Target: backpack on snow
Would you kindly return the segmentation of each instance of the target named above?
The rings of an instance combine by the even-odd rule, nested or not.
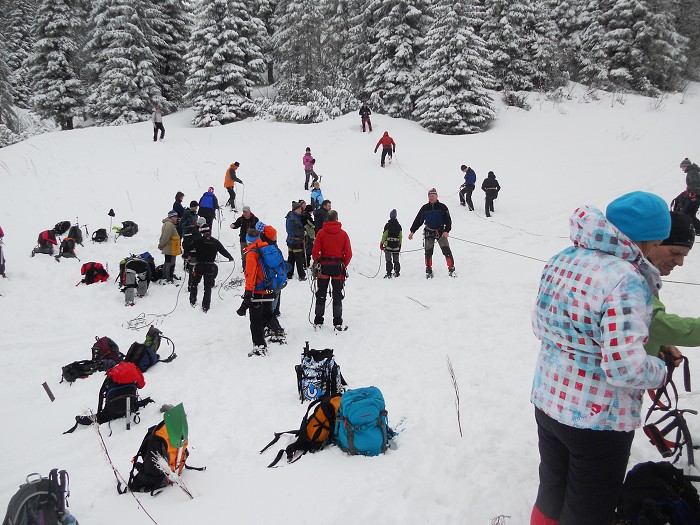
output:
[[[120,291],[125,292],[125,304],[130,305],[134,305],[134,296],[143,297],[146,295],[149,285],[153,278],[153,270],[150,262],[142,257],[149,253],[146,252],[141,255],[131,255],[120,262],[120,271],[118,279],[120,286]]]
[[[269,464],[268,468],[275,467],[282,457],[286,453],[288,464],[296,461],[307,452],[316,452],[333,443],[336,417],[341,401],[341,395],[328,396],[328,395],[311,402],[298,430],[293,430],[275,433],[273,440],[260,451],[261,454],[277,442],[282,435],[289,434],[296,436],[297,440],[285,448],[280,450],[273,461]]]
[[[59,262],[61,257],[70,258],[77,258],[75,251],[76,241],[70,237],[65,237],[61,242],[58,254],[54,257]]]
[[[62,377],[61,382],[65,381],[69,383],[73,383],[79,378],[84,378],[98,371],[107,371],[125,358],[119,351],[119,347],[114,341],[107,337],[99,337],[95,337],[96,342],[91,349],[91,359],[76,361],[62,367]]]
[[[84,277],[78,284],[84,283],[88,285],[98,282],[106,282],[109,278],[109,274],[100,262],[89,262],[83,264],[81,267],[81,273]]]
[[[343,393],[347,384],[333,355],[333,349],[326,348],[322,350],[310,349],[308,340],[303,350],[301,363],[295,366],[299,396],[301,402],[314,400],[326,395],[334,395]]]
[[[134,363],[143,373],[158,362],[170,362],[176,358],[175,346],[171,339],[164,336],[161,331],[153,326],[150,326],[145,339],[144,343],[134,342],[129,349],[124,360],[128,362]],[[158,353],[162,340],[166,340],[172,347],[172,353],[165,359],[161,359]]]
[[[90,425],[94,422],[100,424],[124,417],[127,418],[126,427],[129,431],[132,420],[137,425],[140,421],[139,409],[154,401],[150,397],[141,400],[137,390],[145,385],[145,381],[141,372],[133,363],[122,362],[107,371],[107,375],[99,392],[97,413],[93,416],[75,416],[75,425],[63,434],[72,433],[80,425]]]
[[[94,231],[91,238],[92,241],[100,243],[108,240],[108,234],[106,229],[105,228],[101,228]]]
[[[83,246],[83,235],[80,226],[76,224],[76,225],[71,226],[68,232],[68,237],[72,238],[79,245]]]
[[[122,221],[122,227],[120,228],[114,227],[117,231],[117,235],[115,239],[120,236],[127,237],[131,237],[135,235],[138,231],[138,226],[135,222],[131,221]]]
[[[635,465],[627,474],[617,512],[619,525],[695,525],[700,523],[700,496],[690,480],[682,471],[668,462],[648,462]]]
[[[276,294],[280,292],[287,284],[287,263],[278,246],[274,244],[270,244],[255,249],[259,256],[264,278],[263,283],[264,289]]]
[[[62,235],[69,231],[71,225],[70,221],[60,221],[54,226],[53,231],[54,231],[56,235]]]
[[[122,486],[120,481],[117,485],[117,491],[122,495],[128,490],[135,492],[150,492],[152,496],[157,494],[171,483],[169,476],[158,465],[159,458],[163,458],[168,465],[171,472],[179,476],[184,468],[195,470],[205,470],[207,467],[199,468],[186,465],[186,461],[189,455],[188,446],[188,427],[183,405],[180,404],[165,411],[163,421],[156,425],[149,428],[138,451],[132,460],[133,464],[126,487]]]
[[[65,381],[69,383],[73,383],[78,379],[87,377],[100,370],[101,368],[100,363],[93,360],[78,360],[62,367],[62,377],[61,382]]]
[[[335,422],[335,443],[343,450],[352,455],[376,456],[386,451],[389,439],[394,436],[388,425],[388,421],[384,398],[380,390],[375,386],[346,391],[342,396],[339,410]]]
[[[28,474],[26,481],[12,497],[9,504],[3,525],[60,525],[67,514],[67,499],[69,495],[69,478],[66,470],[51,469],[48,479],[37,473]]]

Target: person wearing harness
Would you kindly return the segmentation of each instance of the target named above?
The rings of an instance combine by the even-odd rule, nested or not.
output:
[[[242,268],[245,270],[246,261],[245,248],[247,244],[246,238],[247,232],[250,228],[255,228],[255,226],[259,220],[251,211],[250,206],[244,206],[242,210],[242,215],[235,220],[230,226],[231,229],[240,229],[240,249],[242,260]]]
[[[385,167],[385,159],[387,154],[391,160],[395,151],[396,144],[393,139],[389,136],[388,131],[385,131],[383,135],[379,140],[375,146],[374,153],[376,153],[380,145],[382,146],[381,163],[381,167]]]
[[[216,257],[219,253],[230,261],[233,261],[233,257],[225,248],[218,239],[212,237],[210,227],[205,224],[200,229],[201,237],[195,240],[185,254],[189,261],[190,257],[196,259],[190,277],[188,288],[190,295],[190,303],[192,307],[196,306],[198,287],[200,282],[204,277],[204,293],[202,301],[202,309],[205,313],[209,310],[211,303],[211,291],[215,284],[215,280],[218,274],[218,267],[215,262]]]
[[[292,279],[294,275],[294,267],[296,263],[299,280],[306,281],[305,264],[305,256],[304,245],[306,238],[306,231],[301,221],[302,206],[300,202],[294,201],[292,204],[292,209],[286,216],[286,228],[287,236],[286,243],[288,247],[288,258],[287,260],[290,265],[290,269],[288,273],[288,279]]]
[[[438,201],[438,195],[435,188],[431,188],[428,193],[428,202],[421,207],[412,224],[408,238],[411,241],[415,232],[423,225],[426,273],[426,278],[433,278],[432,263],[432,257],[436,239],[446,260],[449,276],[455,276],[454,259],[449,244],[448,238],[452,223],[450,213],[446,205]]]
[[[240,164],[236,161],[230,165],[226,172],[224,184],[225,189],[228,190],[229,198],[226,204],[230,205],[233,211],[237,211],[236,204],[235,182],[242,184],[244,184],[242,180],[237,177],[236,172]]]
[[[462,165],[460,169],[464,174],[464,184],[461,185],[459,193],[460,205],[464,206],[468,204],[469,211],[474,211],[474,206],[471,197],[475,187],[477,177],[476,174],[472,168],[465,165]]]
[[[207,192],[204,193],[200,199],[199,204],[199,215],[205,218],[208,226],[211,228],[213,227],[213,222],[216,216],[216,212],[219,208],[218,200],[214,192],[214,187],[209,187]]]
[[[402,228],[397,219],[397,212],[394,208],[390,213],[390,219],[385,225],[380,244],[380,250],[384,250],[386,262],[386,274],[384,278],[392,278],[392,270],[394,277],[399,277],[400,273],[400,267],[399,254],[401,250],[402,238]]]
[[[359,115],[361,116],[362,127],[362,131],[364,134],[367,125],[369,128],[369,132],[372,132],[372,125],[370,117],[371,113],[371,110],[366,103],[363,103],[359,111]]]
[[[337,210],[330,210],[327,215],[327,220],[317,235],[313,246],[312,255],[314,261],[318,266],[316,301],[314,325],[318,327],[323,326],[326,301],[329,284],[331,285],[333,302],[333,324],[335,330],[342,331],[347,328],[343,325],[342,306],[344,282],[347,277],[347,269],[352,257],[352,250],[349,237],[338,220]]]
[[[481,187],[485,194],[485,213],[486,217],[491,217],[490,213],[494,211],[493,201],[496,199],[501,188],[497,180],[493,171],[489,171],[486,179],[482,183]]]

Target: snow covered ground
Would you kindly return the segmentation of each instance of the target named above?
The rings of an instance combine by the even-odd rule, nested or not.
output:
[[[64,467],[71,474],[71,509],[83,524],[151,523],[130,495],[117,495],[115,481],[94,429],[79,428],[73,435],[61,435],[85,409],[95,409],[102,373],[69,385],[59,384],[61,365],[88,357],[95,335],[112,337],[124,352],[146,332],[127,329],[127,322],[142,313],[157,314],[158,327],[177,344],[178,359],[148,370],[143,394],[157,401],[142,410],[142,422],[127,432],[118,420],[106,442],[117,469],[126,477],[146,429],[160,421],[160,404],[184,402],[190,424],[190,463],[208,470],[183,474],[195,499],[172,487],[157,497],[137,496],[158,523],[306,524],[312,516],[340,524],[488,524],[494,516],[508,515],[507,525],[527,524],[537,485],[536,429],[528,394],[538,347],[529,320],[543,261],[568,244],[567,217],[575,207],[588,202],[603,208],[612,199],[630,190],[654,191],[669,201],[685,186],[678,164],[685,157],[700,160],[700,85],[692,83],[687,94],[668,97],[658,109],[655,100],[632,96],[614,98],[610,93],[586,104],[580,87],[561,103],[531,98],[532,111],[501,107],[493,128],[481,135],[449,137],[429,134],[412,122],[373,115],[374,133],[362,135],[356,114],[312,126],[253,121],[209,129],[191,129],[189,111],[165,117],[166,142],[151,142],[151,123],[48,133],[0,150],[0,225],[4,228],[8,279],[0,281],[1,419],[3,423],[3,474],[0,480],[0,509],[29,473]],[[354,253],[344,304],[347,333],[315,332],[308,320],[312,297],[308,283],[292,281],[283,293],[281,322],[289,334],[287,346],[271,345],[268,358],[247,358],[251,344],[248,320],[235,315],[242,290],[215,289],[209,314],[189,307],[184,288],[151,286],[148,296],[127,309],[114,282],[78,287],[80,261],[29,255],[39,232],[62,220],[78,220],[92,231],[109,225],[108,209],[114,208],[117,221],[134,220],[141,228],[135,237],[77,248],[80,260],[107,263],[113,280],[121,257],[148,250],[162,263],[157,247],[161,224],[178,191],[184,191],[186,204],[213,185],[221,202],[227,201],[222,179],[229,163],[240,161],[239,201],[282,234],[290,201],[305,197],[301,159],[306,145],[312,148],[325,197],[330,199],[352,241]],[[390,422],[400,433],[387,454],[375,458],[349,457],[335,447],[276,469],[266,469],[276,449],[257,454],[276,432],[297,427],[305,410],[296,397],[294,367],[306,340],[315,348],[332,347],[351,387],[378,386],[385,394]],[[454,216],[451,243],[459,278],[450,280],[440,251],[434,256],[435,279],[425,280],[420,235],[404,243],[401,278],[385,280],[379,240],[390,210],[396,208],[405,233],[433,185]],[[503,187],[492,219],[483,217],[483,193],[477,188],[474,213],[457,204],[462,162],[476,169],[478,186],[491,169]],[[661,292],[670,312],[698,316],[696,286],[669,283]],[[213,231],[236,257],[236,266],[220,263],[219,283],[240,275],[237,232],[227,227],[234,215],[226,210],[222,229]],[[383,170],[372,148],[386,129],[398,143],[394,162]],[[669,279],[699,283],[700,255],[693,253]],[[460,388],[463,438],[459,434],[446,358],[450,356]],[[633,447],[631,463],[661,458],[640,432]],[[693,372],[700,378],[700,357],[688,349]],[[698,409],[697,396],[683,395],[683,406]],[[46,380],[57,398],[52,404],[40,384]]]

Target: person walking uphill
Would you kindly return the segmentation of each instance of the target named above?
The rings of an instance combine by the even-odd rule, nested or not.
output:
[[[327,215],[327,219],[318,233],[313,247],[312,254],[314,262],[319,264],[318,271],[315,314],[314,324],[317,328],[323,325],[327,292],[330,283],[333,302],[333,324],[335,330],[340,331],[347,329],[343,324],[342,306],[344,283],[347,276],[346,270],[352,258],[352,250],[349,237],[338,220],[337,210],[330,210]]]
[[[384,278],[392,278],[392,271],[394,271],[393,277],[400,277],[400,264],[399,255],[401,250],[402,238],[402,228],[397,219],[397,212],[394,208],[390,213],[390,219],[385,225],[380,244],[380,249],[384,251],[386,262],[386,274]]]
[[[205,313],[209,310],[211,303],[211,291],[215,284],[215,280],[218,274],[218,267],[215,262],[218,253],[225,257],[230,261],[233,261],[233,257],[216,238],[212,238],[211,234],[211,230],[207,225],[203,225],[200,229],[201,237],[195,240],[191,246],[190,251],[196,253],[196,263],[191,273],[191,278],[189,282],[188,288],[190,295],[190,303],[193,307],[196,305],[198,288],[200,282],[204,277],[204,293],[202,301],[202,309]],[[188,252],[184,253],[187,257]]]
[[[696,233],[700,235],[700,222],[696,217],[700,204],[700,168],[697,164],[693,163],[686,157],[680,164],[680,168],[686,175],[686,188],[684,192],[675,199],[680,202],[680,207],[674,207],[674,210],[686,214],[692,219]]]
[[[465,165],[462,165],[460,169],[464,174],[464,184],[460,186],[459,197],[461,206],[469,205],[468,206],[469,211],[474,211],[474,206],[471,197],[475,187],[477,177],[476,174],[472,168]]]
[[[539,487],[530,525],[613,525],[616,506],[622,487],[635,429],[640,426],[643,390],[660,387],[665,381],[665,364],[660,359],[646,354],[644,347],[652,312],[652,297],[661,287],[659,271],[646,259],[657,244],[669,236],[671,221],[666,204],[658,195],[642,192],[632,192],[617,198],[608,205],[605,214],[592,206],[583,206],[574,211],[569,220],[572,246],[553,256],[544,267],[532,317],[533,332],[541,342],[530,399],[534,406],[539,440]]]
[[[226,172],[224,186],[230,196],[226,204],[230,206],[234,212],[237,212],[236,202],[235,183],[237,182],[241,184],[244,184],[242,180],[237,177],[236,172],[240,165],[237,161],[230,165]]]
[[[162,115],[160,107],[156,106],[152,114],[151,120],[152,120],[154,132],[153,133],[153,140],[154,142],[158,140],[158,132],[160,129],[160,141],[164,140],[165,134],[165,129],[163,125]]]
[[[213,227],[213,223],[216,216],[216,212],[219,208],[218,200],[214,192],[214,187],[209,187],[207,192],[204,193],[200,199],[199,204],[199,216],[204,217],[210,229]]]
[[[485,194],[485,213],[486,217],[491,217],[490,213],[494,211],[493,201],[496,199],[501,188],[497,180],[493,171],[489,171],[486,179],[482,183],[481,187]]]
[[[316,160],[311,153],[310,147],[307,147],[304,155],[302,161],[304,167],[305,175],[305,182],[304,189],[308,191],[309,187],[309,181],[310,177],[313,177],[313,183],[319,180],[319,176],[315,173],[314,168]]]
[[[246,236],[249,229],[254,228],[259,220],[251,211],[250,206],[244,206],[242,210],[242,215],[235,220],[230,226],[231,229],[240,229],[239,240],[240,238],[240,249],[242,260],[242,267],[245,271],[246,260],[245,249],[247,245]]]
[[[449,244],[448,238],[451,227],[451,218],[449,210],[445,204],[439,202],[436,188],[431,188],[428,193],[428,202],[421,207],[412,224],[408,238],[411,241],[415,232],[423,225],[424,244],[426,272],[426,278],[433,278],[432,263],[432,257],[436,239],[446,259],[449,276],[455,276],[454,259]]]
[[[359,111],[359,115],[361,116],[362,130],[364,134],[367,125],[369,128],[369,132],[372,132],[372,125],[370,117],[371,113],[371,110],[366,103],[363,103]]]
[[[393,139],[389,136],[388,131],[385,131],[383,135],[379,140],[375,146],[374,153],[376,153],[380,145],[382,146],[381,163],[381,167],[385,167],[385,159],[388,154],[391,161],[395,152],[396,145]]]
[[[174,278],[175,262],[176,256],[181,254],[181,239],[176,226],[178,219],[177,213],[173,209],[162,222],[163,224],[160,238],[158,248],[165,257],[163,269],[163,278],[166,283],[172,284]]]

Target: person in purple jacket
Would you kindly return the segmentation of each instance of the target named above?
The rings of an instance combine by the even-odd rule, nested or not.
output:
[[[671,221],[665,201],[652,193],[632,192],[611,201],[604,214],[594,207],[584,206],[574,211],[569,220],[572,246],[553,256],[544,267],[532,317],[533,332],[541,342],[531,394],[538,432],[540,460],[538,493],[530,521],[531,525],[613,525],[616,506],[622,487],[635,429],[641,425],[642,398],[644,390],[664,385],[666,375],[664,361],[646,353],[644,348],[652,313],[652,295],[658,293],[661,284],[659,271],[646,258],[670,233]]]
[[[302,162],[304,166],[305,174],[305,184],[304,189],[307,190],[309,189],[309,180],[312,175],[314,182],[318,181],[318,177],[314,170],[314,166],[316,161],[311,153],[310,147],[307,147],[305,154],[302,159]]]

